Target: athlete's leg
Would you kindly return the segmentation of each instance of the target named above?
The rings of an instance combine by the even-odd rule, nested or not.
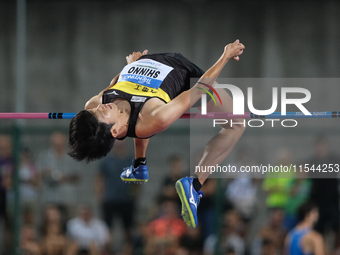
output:
[[[210,140],[205,148],[202,158],[198,165],[201,166],[214,166],[221,163],[230,153],[242,135],[245,130],[244,119],[232,119],[232,123],[242,123],[240,124],[234,124],[230,125],[231,120],[228,118],[228,123],[220,126],[222,127],[221,131]],[[233,112],[233,102],[231,96],[223,89],[216,89],[216,90],[220,97],[222,102],[222,105],[217,104],[216,106],[213,101],[214,100],[210,100],[207,105],[208,112]],[[208,172],[196,172],[200,183],[203,184],[205,180],[209,177],[210,173]],[[216,101],[218,102],[216,95],[213,96],[216,97]]]
[[[222,125],[222,130],[209,141],[204,151],[201,161],[199,162],[199,166],[214,166],[221,163],[229,154],[244,132],[245,128],[242,124],[230,125],[230,120],[228,120],[228,124]],[[186,177],[181,179],[176,182],[176,189],[182,204],[182,216],[186,224],[191,228],[195,228],[197,225],[197,209],[200,198],[203,194],[199,189],[206,179],[209,177],[210,173],[202,172],[196,172],[198,179],[190,177]],[[209,112],[232,112],[232,99],[226,91],[222,89],[217,90],[217,92],[220,96],[223,106],[219,105],[215,106],[213,100],[208,103],[207,108]],[[244,119],[233,119],[233,122],[243,123]]]
[[[222,130],[210,140],[206,147],[202,158],[198,166],[206,166],[220,164],[229,154],[243,133],[245,128],[243,126],[242,124],[230,125],[222,125]],[[203,194],[200,190],[204,181],[209,177],[210,173],[197,172],[198,178],[186,177],[177,181],[175,186],[182,203],[182,216],[185,222],[189,227],[194,228],[197,226],[197,208],[199,204],[200,198]],[[220,89],[216,92],[220,95],[223,105],[214,106],[212,100],[207,107],[210,112],[232,112],[232,100],[227,92]],[[233,121],[243,121],[242,119],[238,120],[236,119]],[[234,44],[240,44],[238,40]],[[233,59],[238,60],[238,56]],[[220,64],[220,61],[215,64]]]
[[[146,163],[146,152],[149,141],[149,139],[142,139],[134,138],[135,156],[130,167],[123,171],[121,175],[121,179],[126,182],[140,182],[142,183],[147,182],[149,177],[148,170]]]
[[[149,141],[149,139],[142,139],[134,138],[135,157],[135,159],[141,158],[145,158],[146,156],[146,152]]]

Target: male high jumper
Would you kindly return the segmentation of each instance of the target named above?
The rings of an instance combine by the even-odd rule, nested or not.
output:
[[[149,176],[146,161],[146,151],[150,137],[165,130],[200,99],[205,92],[200,88],[206,88],[206,84],[211,87],[227,62],[231,59],[238,61],[245,47],[237,40],[225,47],[222,55],[210,69],[205,72],[178,53],[158,54],[147,55],[147,51],[130,54],[126,59],[128,64],[111,82],[109,86],[87,102],[84,110],[77,113],[70,123],[69,140],[69,155],[78,160],[85,160],[90,161],[104,157],[111,149],[116,139],[123,139],[128,136],[134,138],[135,156],[130,167],[121,174],[121,180],[128,182],[147,182]],[[209,166],[219,164],[227,157],[241,136],[244,131],[244,126],[239,124],[234,125],[224,124],[220,132],[209,141],[205,149],[199,166]],[[195,177],[186,177],[177,181],[176,188],[182,203],[182,216],[187,225],[191,228],[197,227],[197,208],[200,198],[203,194],[200,190],[204,182],[210,174],[209,172],[197,172]],[[232,112],[232,99],[224,89],[216,89],[224,105],[215,105],[212,99],[207,105],[207,109],[212,112]],[[200,78],[199,82],[190,89],[190,78]],[[236,120],[240,123],[243,120]]]

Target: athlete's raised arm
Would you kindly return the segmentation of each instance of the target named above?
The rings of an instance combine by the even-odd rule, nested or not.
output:
[[[152,114],[153,114],[154,118],[154,123],[150,127],[154,134],[162,131],[169,127],[175,121],[194,104],[200,99],[201,95],[205,93],[203,90],[196,88],[205,86],[198,83],[189,90],[182,93],[175,98],[167,104],[157,107]],[[221,56],[213,66],[201,77],[199,81],[212,86],[222,70],[225,65],[230,59],[239,60],[239,56],[243,53],[244,45],[237,40],[236,41],[225,46],[223,54]]]
[[[84,109],[87,110],[93,108],[95,108],[102,103],[102,97],[104,92],[110,88],[116,83],[118,79],[120,74],[119,74],[113,78],[108,87],[103,90],[98,94],[94,96],[86,102]]]

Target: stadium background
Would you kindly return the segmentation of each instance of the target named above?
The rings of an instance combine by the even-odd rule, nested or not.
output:
[[[75,112],[81,109],[89,98],[104,88],[126,63],[125,56],[132,52],[148,49],[150,53],[167,52],[180,52],[203,69],[208,69],[220,55],[224,46],[238,38],[247,48],[238,63],[229,62],[220,77],[251,78],[337,78],[340,65],[340,51],[338,46],[340,38],[340,4],[335,2],[275,2],[189,1],[26,1],[26,55],[24,96],[16,91],[16,44],[16,1],[1,1],[0,8],[0,112],[15,112],[18,98],[23,101],[24,112]],[[313,142],[318,134],[326,135],[331,153],[336,155],[340,153],[338,146],[340,139],[337,120],[318,121],[306,119],[298,130],[268,129],[248,129],[228,159],[231,163],[237,161],[237,151],[246,147],[252,160],[275,164],[277,152],[284,148],[291,152],[293,162],[303,162],[313,156]],[[162,180],[169,170],[168,158],[173,154],[180,155],[185,163],[184,170],[188,171],[189,161],[188,152],[190,148],[188,120],[179,120],[169,129],[151,140],[148,150],[148,164],[151,176],[149,183],[140,188],[135,214],[137,222],[144,222],[161,189]],[[68,120],[29,120],[20,123],[20,143],[31,149],[34,160],[38,160],[40,154],[50,146],[50,136],[55,130],[67,134]],[[76,214],[76,204],[85,202],[91,205],[96,216],[100,217],[101,213],[99,203],[94,194],[94,181],[98,171],[98,162],[87,164],[78,162],[79,180],[75,190],[76,196],[72,213]],[[333,86],[329,89],[319,86],[313,86],[312,100],[308,105],[312,111],[330,111],[339,109],[338,94],[340,88]],[[266,225],[267,210],[263,210],[253,220],[253,238],[262,226]],[[15,121],[1,120],[0,133],[13,135]],[[268,106],[271,101],[258,97],[253,100],[259,108]],[[217,196],[223,200],[226,182],[219,181]],[[265,206],[265,194],[259,185],[258,207]],[[271,96],[266,85],[258,85],[265,98]],[[119,229],[115,228],[116,238],[112,238],[115,243],[123,238]],[[41,218],[43,205],[34,214]],[[8,198],[9,208],[13,207],[14,199]],[[128,140],[127,145],[132,156],[132,143]],[[13,225],[11,234],[18,233]],[[8,209],[13,216],[15,211]],[[10,254],[8,249],[4,254]]]

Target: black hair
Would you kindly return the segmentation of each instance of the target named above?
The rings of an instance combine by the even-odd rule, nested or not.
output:
[[[87,163],[94,160],[99,159],[107,155],[111,150],[113,146],[115,139],[111,134],[110,130],[113,125],[109,125],[102,122],[98,122],[97,118],[90,112],[86,110],[82,110],[76,114],[74,118],[70,121],[69,138],[69,148],[68,155],[79,161],[81,161],[85,159]]]
[[[314,209],[317,209],[318,207],[315,203],[311,201],[308,201],[304,203],[299,207],[297,215],[298,217],[298,222],[299,222],[303,221],[308,214]]]

